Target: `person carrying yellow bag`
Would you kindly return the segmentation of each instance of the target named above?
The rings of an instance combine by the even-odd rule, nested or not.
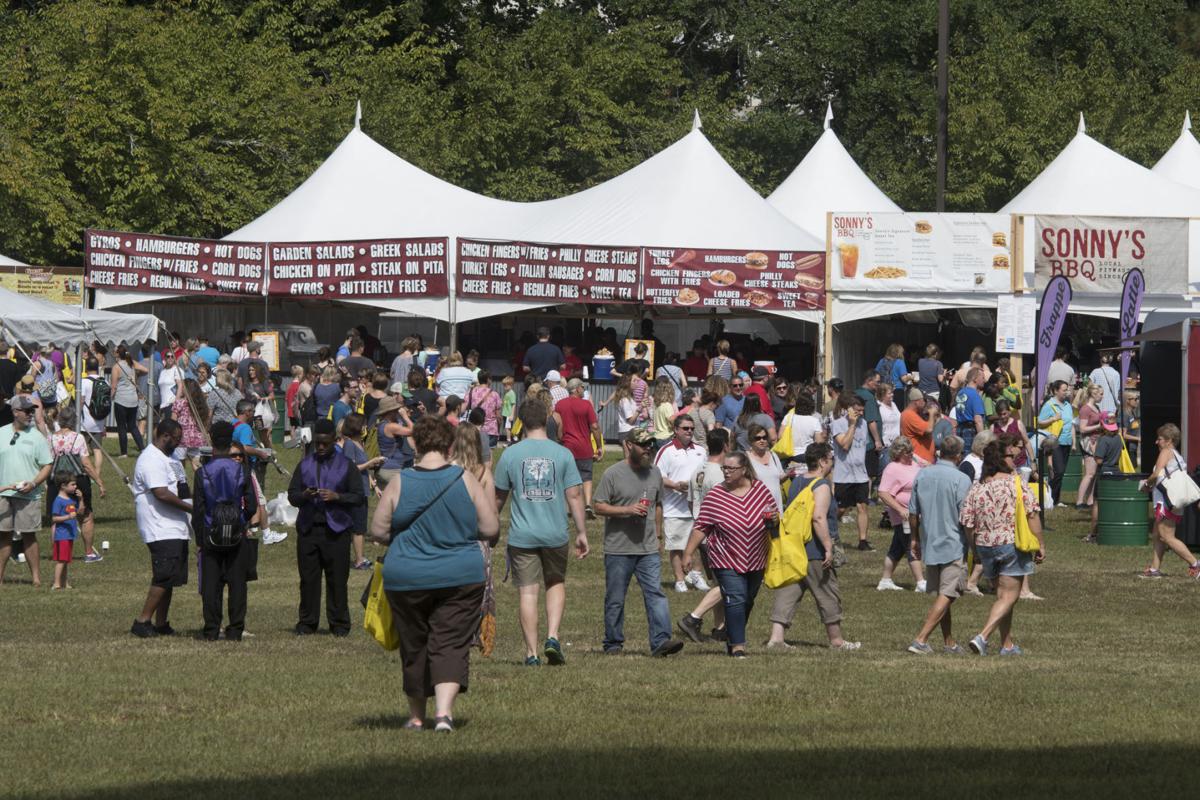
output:
[[[1091,483],[1091,493],[1094,497],[1100,479],[1107,475],[1128,474],[1134,471],[1127,450],[1119,433],[1119,426],[1114,412],[1106,412],[1101,417],[1101,430],[1092,453],[1084,457],[1094,459],[1096,463],[1095,471],[1097,478]],[[1097,542],[1099,502],[1091,502],[1091,517],[1089,533],[1083,541],[1090,542]]]
[[[811,593],[816,603],[818,615],[825,627],[831,649],[851,651],[861,648],[861,642],[847,641],[842,635],[842,606],[836,570],[833,564],[834,542],[837,535],[838,509],[829,477],[833,467],[832,447],[825,443],[813,443],[808,446],[803,455],[807,471],[793,479],[782,524],[788,530],[799,528],[805,542],[804,547],[807,564],[804,577],[798,582],[775,590],[770,616],[772,627],[767,649],[792,649],[784,638],[800,602],[806,593]]]

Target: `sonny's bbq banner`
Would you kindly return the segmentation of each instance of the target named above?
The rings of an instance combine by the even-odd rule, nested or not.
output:
[[[458,297],[471,299],[585,303],[625,303],[638,301],[641,276],[640,248],[458,239]]]
[[[825,257],[823,253],[771,251],[717,250],[674,248],[647,248],[644,269],[644,294],[646,304],[659,305],[784,310],[808,310],[825,308]]]
[[[207,295],[262,296],[265,273],[265,246],[260,243],[232,242],[103,230],[88,230],[85,234],[86,287],[121,291]]]
[[[1141,269],[1145,277],[1145,292],[1149,294],[1185,294],[1188,290],[1188,219],[1057,216],[1036,216],[1035,221],[1035,288],[1042,289],[1057,275],[1066,278],[1075,292],[1121,294],[1127,274],[1135,268]]]
[[[448,297],[447,238],[416,238],[310,242],[271,242],[268,246],[270,269],[269,295],[348,300],[435,298]]]

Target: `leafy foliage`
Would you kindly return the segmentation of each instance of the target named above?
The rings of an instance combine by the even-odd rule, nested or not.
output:
[[[834,104],[838,134],[866,171],[904,208],[933,206],[937,0],[746,0],[736,4],[712,0],[476,0],[256,0],[24,1],[0,17],[0,250],[29,261],[70,263],[80,258],[80,231],[91,224],[214,237],[253,219],[295,187],[344,135],[361,98],[367,133],[424,169],[474,190],[510,199],[543,199],[581,190],[630,168],[687,132],[693,108],[700,108],[708,137],[763,194],[778,185],[820,133],[826,101]],[[1200,13],[1195,2],[1172,0],[1065,0],[1049,5],[1031,0],[964,0],[952,4],[950,155],[947,207],[960,210],[994,210],[1018,192],[1069,141],[1081,110],[1094,137],[1142,163],[1152,163],[1175,138],[1183,112],[1200,93]]]

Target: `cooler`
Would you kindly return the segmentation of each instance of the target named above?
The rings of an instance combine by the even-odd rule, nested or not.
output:
[[[593,380],[612,380],[612,373],[614,365],[614,356],[607,356],[595,355],[592,360]]]

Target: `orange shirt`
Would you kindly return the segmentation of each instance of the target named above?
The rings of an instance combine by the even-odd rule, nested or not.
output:
[[[910,405],[901,415],[901,422],[900,429],[901,435],[910,439],[913,445],[914,453],[917,457],[930,464],[934,463],[935,457],[932,432],[933,428],[931,421],[925,419]]]

